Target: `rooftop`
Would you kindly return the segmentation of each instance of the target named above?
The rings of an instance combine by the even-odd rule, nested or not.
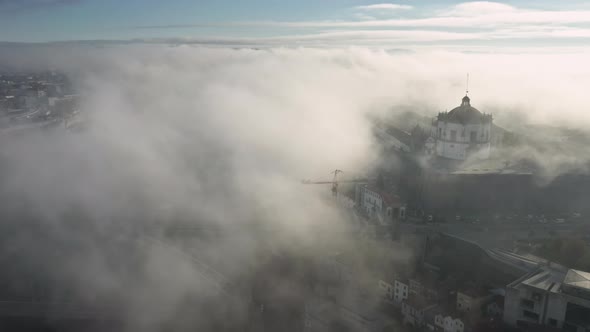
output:
[[[538,268],[541,264],[545,264],[547,261],[539,257],[531,255],[524,255],[516,254],[512,252],[506,250],[500,249],[494,248],[496,249],[490,249],[486,251],[488,255],[492,258],[514,267],[518,269],[523,271],[523,273],[530,272]]]
[[[565,277],[565,271],[560,269],[546,268],[535,272],[528,278],[521,283],[544,291],[551,292],[558,292],[560,288],[561,284]]]
[[[513,282],[510,286],[515,287],[520,284],[535,288],[546,292],[563,293],[578,297],[590,299],[590,273],[578,270],[568,269],[562,266],[556,264],[552,264],[540,268]]]
[[[467,288],[462,288],[457,291],[472,298],[479,298],[486,297],[490,295],[490,290],[483,287],[469,287]]]
[[[454,172],[450,174],[457,175],[532,175],[532,172],[522,171],[511,169],[489,168],[472,168],[468,169],[465,169]]]
[[[461,105],[448,112],[444,112],[439,114],[438,119],[442,121],[465,124],[470,123],[472,124],[477,123],[482,123],[491,122],[492,118],[491,115],[482,114],[479,110],[471,106],[469,96],[463,97]]]
[[[499,158],[489,158],[491,159],[468,161],[460,167],[463,167],[457,171],[450,173],[456,175],[485,175],[489,174],[510,175],[533,175],[534,170],[531,166],[524,162],[520,161],[511,161]]]
[[[370,190],[371,191],[380,195],[385,203],[389,206],[401,206],[401,200],[399,196],[392,194],[389,193],[381,189],[374,185],[366,185],[366,189]]]
[[[576,270],[570,269],[567,273],[563,282],[565,284],[572,287],[586,289],[590,290],[590,273]]]
[[[423,297],[418,296],[414,296],[409,298],[409,299],[405,301],[406,305],[413,307],[414,309],[421,310],[426,310],[436,306],[436,304],[431,301],[430,301]]]

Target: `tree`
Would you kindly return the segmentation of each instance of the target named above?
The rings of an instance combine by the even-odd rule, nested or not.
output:
[[[583,240],[579,239],[573,239],[566,241],[562,245],[560,253],[560,257],[562,261],[566,266],[570,267],[574,267],[579,259],[584,253],[587,249],[585,244]]]

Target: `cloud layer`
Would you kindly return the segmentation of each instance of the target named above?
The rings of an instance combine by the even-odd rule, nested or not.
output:
[[[260,43],[289,44],[296,42],[308,45],[352,45],[390,46],[447,45],[450,40],[464,48],[475,46],[486,46],[491,49],[501,46],[543,45],[550,48],[566,45],[584,46],[590,36],[590,11],[583,9],[578,10],[562,9],[539,9],[515,6],[499,2],[483,1],[473,1],[441,7],[435,10],[415,7],[408,5],[387,3],[359,6],[351,9],[351,15],[329,20],[305,21],[270,21],[220,22],[212,24],[179,24],[139,27],[152,29],[167,28],[191,28],[198,34],[200,28],[232,30],[240,28],[242,32],[263,27],[280,29],[271,36],[257,39]],[[230,41],[232,36],[219,34],[220,40]]]
[[[50,229],[57,242],[81,246],[86,250],[67,250],[60,257],[65,270],[100,290],[128,296],[125,308],[142,332],[157,322],[173,317],[188,291],[211,289],[205,277],[159,246],[139,245],[141,255],[133,261],[140,267],[131,280],[125,271],[108,262],[114,251],[125,263],[129,256],[111,248],[107,241],[86,241],[76,233],[84,228],[110,239],[133,230],[158,229],[180,221],[191,226],[213,225],[229,232],[198,252],[211,254],[233,276],[248,269],[263,242],[279,246],[295,243],[315,249],[345,229],[339,211],[329,202],[329,187],[300,185],[301,178],[326,179],[332,169],[344,169],[347,175],[359,174],[376,159],[370,119],[409,109],[429,116],[458,105],[463,94],[465,73],[470,72],[472,104],[484,112],[493,113],[499,124],[514,112],[533,123],[562,124],[584,128],[590,127],[590,116],[586,111],[586,88],[590,83],[590,71],[576,65],[586,58],[581,54],[523,55],[466,54],[445,52],[400,54],[362,48],[329,49],[273,48],[262,50],[153,45],[132,45],[100,47],[76,45],[6,46],[1,49],[0,63],[20,69],[54,68],[69,73],[83,93],[82,109],[89,121],[88,131],[71,133],[60,130],[2,137],[0,155],[3,167],[0,197],[6,211],[21,209]],[[33,247],[30,242],[20,239],[14,246]],[[162,302],[152,303],[150,293]]]

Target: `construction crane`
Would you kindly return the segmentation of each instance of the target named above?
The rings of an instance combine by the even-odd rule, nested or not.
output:
[[[343,173],[343,171],[338,169],[337,169],[330,173],[334,175],[332,181],[318,181],[304,180],[303,179],[302,184],[331,184],[332,186],[332,193],[334,197],[338,197],[338,189],[339,183],[357,183],[368,182],[368,180],[364,179],[341,180],[338,180],[338,174]]]

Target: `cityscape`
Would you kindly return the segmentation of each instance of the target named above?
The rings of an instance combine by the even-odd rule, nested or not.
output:
[[[327,3],[256,0],[247,6],[230,0],[157,3],[25,0],[0,2],[0,24],[20,29],[19,36],[0,29],[0,332],[182,332],[187,331],[310,332],[483,332],[590,331],[590,117],[587,112],[590,71],[587,67],[590,9],[584,2],[559,3],[523,1],[370,2],[337,0]]]

